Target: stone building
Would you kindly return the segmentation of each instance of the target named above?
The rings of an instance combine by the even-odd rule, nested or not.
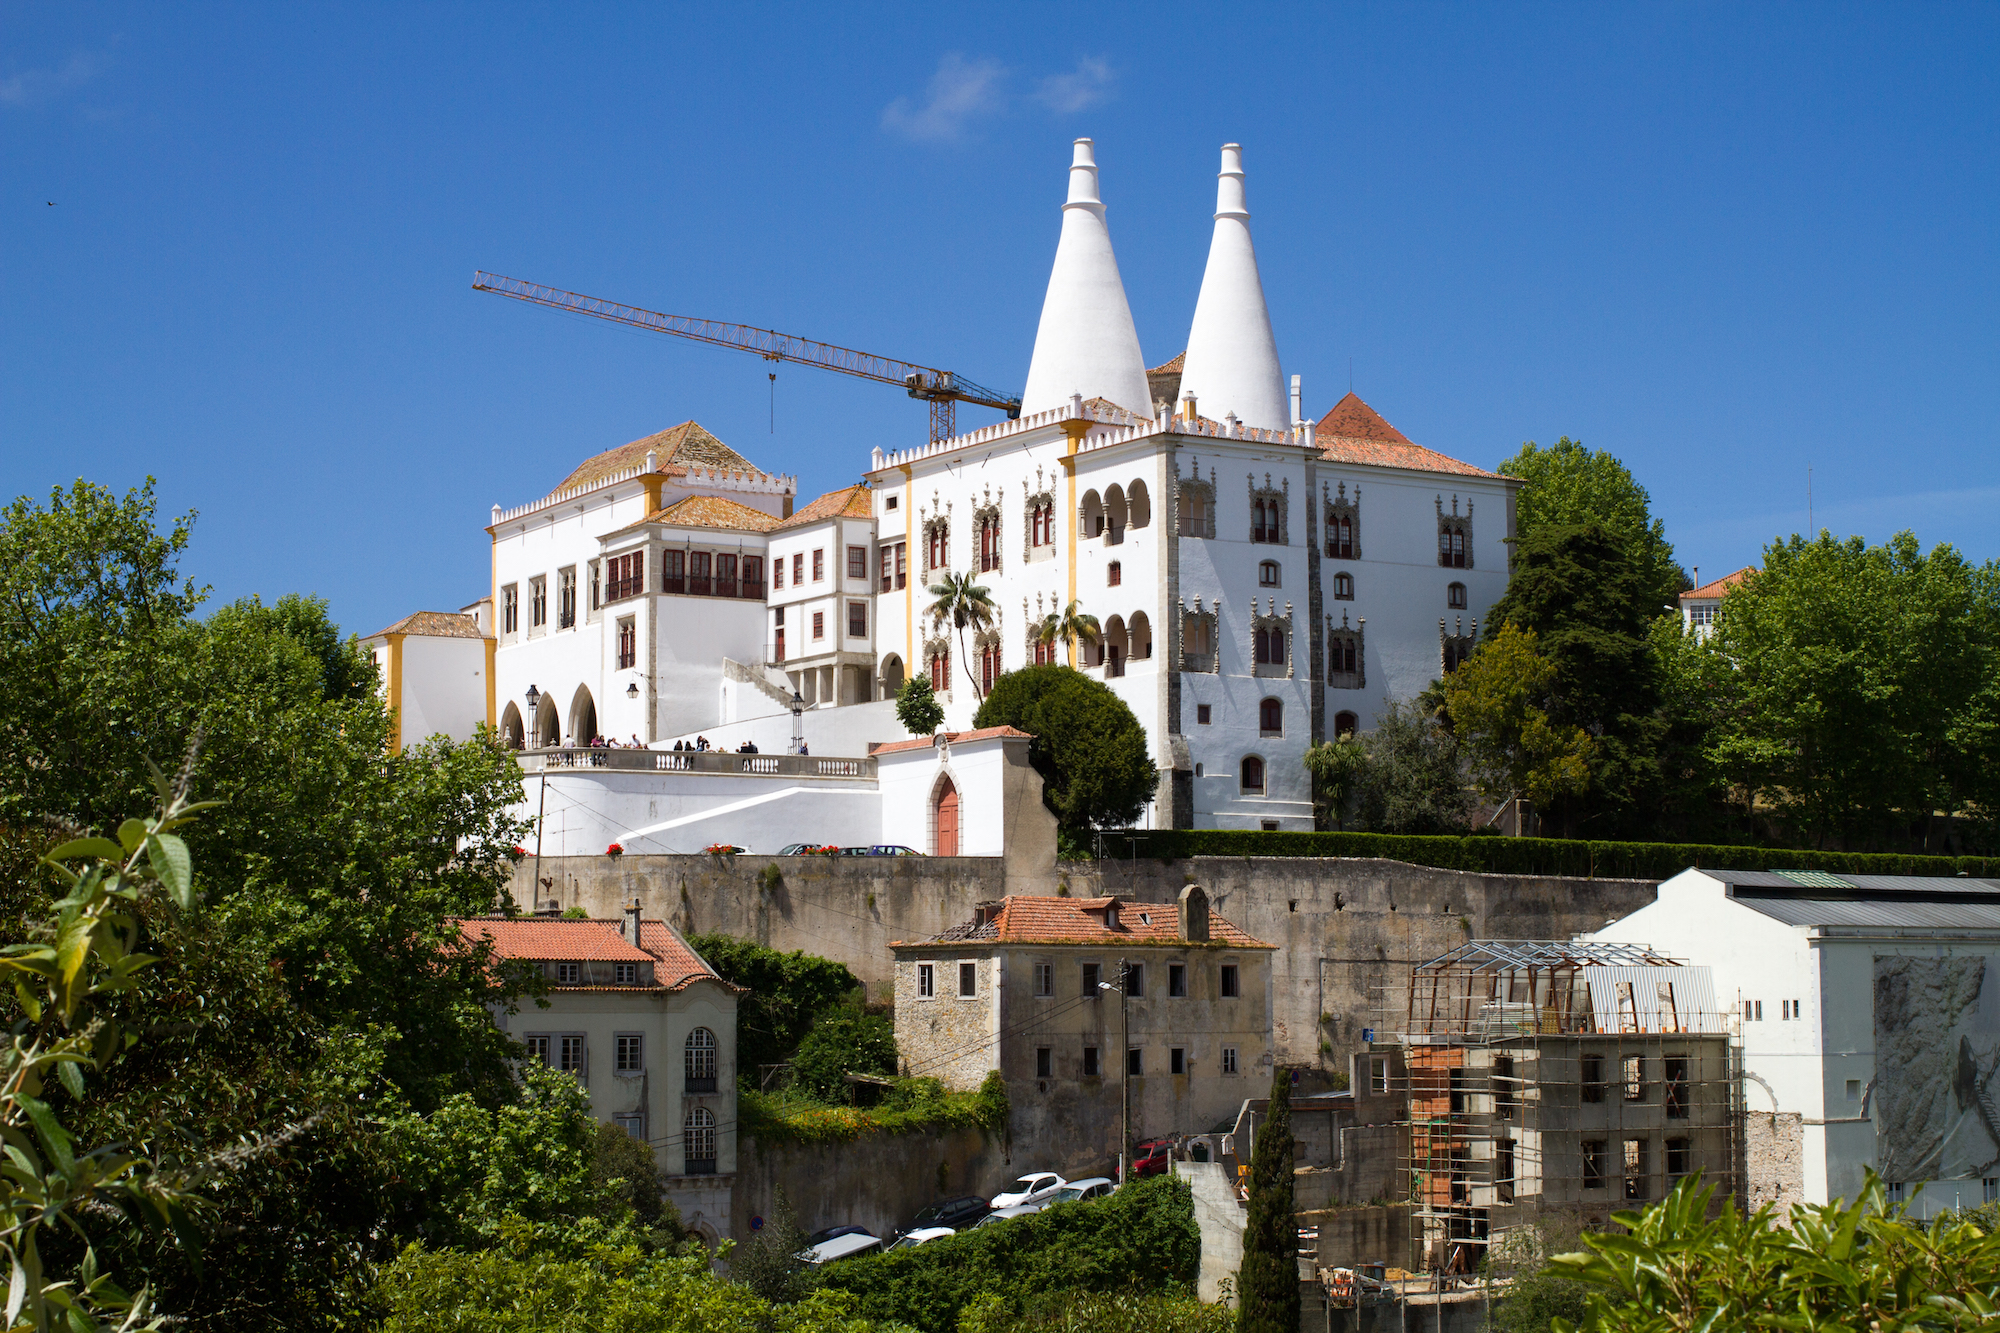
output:
[[[588,1093],[593,1113],[601,1123],[616,1125],[652,1147],[663,1176],[663,1193],[679,1208],[683,1221],[713,1241],[728,1237],[732,1182],[737,1169],[736,1016],[739,988],[719,977],[668,922],[644,919],[635,899],[618,920],[487,917],[458,922],[467,939],[490,939],[496,958],[534,963],[551,984],[547,996],[495,1021],[534,1058],[576,1076]]]
[[[1210,911],[1205,891],[1191,884],[1174,903],[1146,903],[1115,895],[1089,899],[1018,896],[980,905],[973,920],[924,940],[894,943],[897,1041],[909,1075],[937,1077],[952,1089],[975,1089],[995,1069],[1005,1078],[1013,1111],[1013,1136],[1056,1169],[1100,1169],[1117,1154],[1121,1076],[1128,1091],[1134,1140],[1228,1127],[1245,1098],[1268,1091],[1271,1068],[1271,947]]]

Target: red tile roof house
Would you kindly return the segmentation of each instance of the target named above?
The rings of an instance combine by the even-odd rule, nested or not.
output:
[[[1008,1081],[1015,1157],[1024,1165],[1073,1173],[1102,1171],[1118,1154],[1120,1064],[1129,1076],[1133,1140],[1203,1130],[1234,1119],[1244,1099],[1268,1094],[1272,1063],[1271,945],[1253,938],[1210,909],[1205,890],[1190,884],[1175,903],[1145,903],[1121,895],[1089,899],[1018,896],[980,905],[974,919],[928,939],[895,943],[895,1015],[899,1050],[911,1075],[938,1077],[950,1089],[975,1089],[992,1069]]]
[[[551,984],[545,1008],[531,1001],[497,1021],[531,1056],[579,1077],[599,1121],[617,1125],[652,1146],[665,1178],[665,1194],[679,1207],[683,1220],[712,1242],[727,1237],[736,1154],[736,1019],[739,988],[719,977],[668,922],[642,918],[636,899],[617,920],[538,917],[464,919],[458,923],[466,938],[491,940],[497,958],[534,962]]]
[[[1712,630],[1715,617],[1724,597],[1756,573],[1755,567],[1744,567],[1709,583],[1680,594],[1679,599],[1684,629],[1692,630],[1704,639]]]

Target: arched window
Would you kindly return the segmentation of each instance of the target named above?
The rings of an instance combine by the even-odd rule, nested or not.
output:
[[[1329,639],[1327,669],[1330,674],[1354,673],[1358,666],[1357,641],[1352,635],[1336,634]]]
[[[891,653],[883,659],[880,675],[885,697],[891,696],[900,689],[904,679],[904,668],[900,655]]]
[[[1281,627],[1258,628],[1253,633],[1255,664],[1281,666],[1287,661],[1285,649],[1285,632]]]
[[[715,1174],[717,1169],[717,1133],[714,1113],[705,1107],[697,1106],[687,1109],[683,1127],[684,1175]]]
[[[1354,579],[1350,574],[1342,572],[1335,575],[1334,583],[1334,595],[1336,600],[1354,600]]]
[[[1001,561],[1001,520],[997,509],[979,520],[980,571],[987,572],[999,569]]]
[[[1260,734],[1267,736],[1281,736],[1283,732],[1283,703],[1275,698],[1265,698],[1260,705]]]
[[[950,687],[950,677],[951,665],[949,648],[932,652],[929,662],[931,687],[935,693],[945,693]]]
[[[1264,760],[1255,756],[1247,756],[1242,760],[1240,772],[1240,787],[1244,793],[1262,793],[1265,788]]]
[[[1102,500],[1098,492],[1093,489],[1087,491],[1080,502],[1078,518],[1080,537],[1088,539],[1103,535],[1105,528],[1105,514]]]
[[[1353,523],[1350,518],[1342,515],[1330,519],[1328,523],[1327,548],[1327,556],[1331,558],[1354,559],[1353,542]]]
[[[949,565],[949,524],[942,520],[936,520],[927,526],[927,569],[942,569]]]
[[[1252,541],[1256,543],[1275,543],[1278,539],[1278,522],[1277,507],[1275,503],[1259,497],[1253,503]]]
[[[1276,587],[1281,586],[1280,581],[1281,577],[1279,564],[1274,561],[1262,561],[1259,566],[1259,585],[1266,587]]]
[[[1135,529],[1141,529],[1147,527],[1150,521],[1150,500],[1144,481],[1135,480],[1127,490],[1127,499],[1130,526]]]
[[[1454,582],[1448,585],[1448,607],[1452,609],[1463,609],[1467,607],[1467,590],[1465,584]]]
[[[1345,738],[1352,737],[1358,734],[1358,716],[1350,711],[1341,711],[1336,714],[1334,720],[1334,733],[1337,738]]]
[[[685,1045],[685,1063],[686,1091],[690,1093],[712,1092],[716,1090],[717,1070],[717,1041],[714,1033],[705,1027],[695,1027],[688,1035]]]
[[[1443,566],[1457,568],[1467,568],[1465,531],[1462,525],[1448,524],[1440,528],[1439,541],[1440,550],[1439,563]]]
[[[1209,519],[1208,496],[1205,488],[1193,483],[1184,483],[1180,490],[1180,506],[1179,510],[1180,536],[1205,537],[1209,534]]]

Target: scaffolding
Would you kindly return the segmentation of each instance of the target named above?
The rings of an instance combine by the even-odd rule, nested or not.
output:
[[[1717,1006],[1710,974],[1641,945],[1588,941],[1478,940],[1381,982],[1372,998],[1376,1016],[1366,1064],[1372,1091],[1396,1093],[1403,1110],[1400,1165],[1411,1209],[1409,1269],[1445,1277],[1472,1274],[1516,1244],[1538,1252],[1552,1234],[1607,1226],[1611,1212],[1657,1201],[1685,1176],[1699,1171],[1723,1199],[1736,1193],[1741,1172],[1740,1051],[1734,1040],[1735,1016]]]

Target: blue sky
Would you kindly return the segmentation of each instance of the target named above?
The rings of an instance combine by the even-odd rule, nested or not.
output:
[[[582,457],[691,417],[810,496],[857,479],[871,449],[921,441],[925,413],[894,390],[794,366],[780,369],[774,434],[764,362],[473,293],[478,267],[662,310],[750,323],[957,370],[995,386],[1024,382],[1075,135],[1096,138],[1113,236],[1149,361],[1180,352],[1206,256],[1218,145],[1245,143],[1253,223],[1286,373],[1301,373],[1315,414],[1353,387],[1412,439],[1485,466],[1564,433],[1620,455],[1647,486],[1683,561],[1711,576],[1756,560],[1764,542],[1805,527],[1809,466],[1818,524],[1880,540],[1904,527],[1984,561],[2000,554],[2000,5],[1172,6],[1127,7],[444,6],[0,6],[0,456],[7,495],[88,478],[121,488],[157,474],[164,509],[201,511],[188,573],[226,598],[316,590],[348,629],[366,633],[413,609],[452,609],[485,592],[487,511],[542,495]]]

